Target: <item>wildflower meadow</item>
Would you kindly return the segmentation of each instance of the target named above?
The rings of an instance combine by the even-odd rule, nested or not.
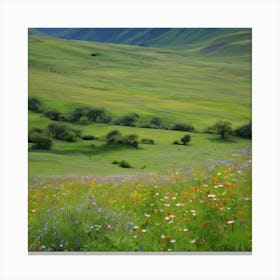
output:
[[[79,177],[66,179],[54,178],[35,178],[29,184],[29,251],[45,252],[62,251],[105,252],[197,252],[210,251],[217,252],[238,251],[247,252],[252,250],[252,218],[251,207],[252,202],[251,161],[249,157],[243,155],[230,162],[205,161],[197,171],[189,170],[177,170],[169,174],[138,175],[106,178]]]

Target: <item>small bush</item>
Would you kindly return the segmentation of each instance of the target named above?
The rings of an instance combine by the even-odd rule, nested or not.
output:
[[[123,137],[124,143],[125,144],[129,145],[130,146],[135,147],[137,148],[139,144],[138,137],[138,135],[134,134],[130,134],[128,135],[127,135]]]
[[[154,140],[153,139],[143,138],[141,141],[142,144],[155,144]]]
[[[176,124],[172,126],[171,129],[172,130],[183,131],[187,131],[191,132],[195,131],[195,129],[192,125],[186,124]]]
[[[235,130],[236,135],[242,137],[250,139],[252,138],[252,123],[247,123],[249,124],[246,124],[240,127]]]
[[[176,145],[180,145],[179,141],[176,140],[172,142],[174,143],[172,144]]]
[[[32,140],[32,143],[34,143],[34,145],[32,145],[32,149],[38,149],[49,150],[51,148],[52,144],[52,139],[48,137],[43,134],[39,134],[39,132],[36,136],[34,133]]]
[[[135,113],[130,113],[132,114],[129,114],[119,118],[113,122],[117,125],[129,126],[133,126],[132,127],[136,126],[135,122],[139,117],[139,115]]]
[[[64,118],[62,113],[59,111],[55,109],[51,109],[53,110],[49,110],[45,112],[45,116],[51,119],[52,120],[59,121],[63,119]]]
[[[127,162],[124,160],[123,160],[118,163],[120,167],[125,168],[131,168],[131,165]]]
[[[158,117],[154,117],[154,119],[153,117],[150,123],[155,126],[158,127],[162,126],[161,125],[161,121]]]
[[[227,121],[222,121],[220,120],[214,124],[212,128],[214,132],[215,133],[219,134],[221,138],[225,138],[227,135],[231,135],[233,131],[232,132],[231,123]]]
[[[69,121],[72,122],[80,122],[82,117],[87,117],[88,114],[90,110],[90,108],[85,106],[84,107],[80,107],[75,109],[74,111],[70,113]]]
[[[83,137],[82,135],[82,140],[93,140],[96,138],[94,136],[90,135],[84,135]]]
[[[138,135],[134,134],[125,135],[123,136],[120,132],[119,130],[114,130],[110,132],[105,136],[108,144],[123,144],[135,147],[138,147],[139,142],[138,139]]]
[[[107,141],[107,143],[112,144],[116,143],[120,143],[122,140],[122,136],[119,130],[113,130],[109,132],[105,137]]]
[[[29,135],[33,133],[43,133],[44,131],[44,129],[39,128],[35,127],[31,129],[28,134]]]
[[[69,121],[72,122],[77,122],[84,123],[91,122],[108,123],[110,122],[112,118],[106,110],[99,108],[92,108],[85,106],[77,108],[71,113],[70,114]]]
[[[115,160],[111,163],[114,164],[119,164],[120,162],[116,160]]]
[[[48,135],[53,138],[58,140],[62,140],[71,142],[75,142],[81,135],[80,136],[80,131],[69,126],[64,124],[54,123],[52,123],[48,125],[47,130]]]
[[[93,108],[95,109],[90,109],[86,116],[88,117],[89,121],[103,123],[109,123],[112,119],[108,112],[106,110],[98,108]]]
[[[188,135],[184,135],[181,139],[182,144],[183,142],[183,145],[185,145],[189,143],[191,139],[191,136],[187,134]]]
[[[28,110],[35,112],[42,112],[42,103],[39,99],[35,97],[30,97],[32,98],[28,98]]]

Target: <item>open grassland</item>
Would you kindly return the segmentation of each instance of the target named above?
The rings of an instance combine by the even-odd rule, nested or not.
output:
[[[219,160],[230,159],[232,154],[239,150],[246,148],[251,149],[251,140],[235,137],[231,137],[221,140],[217,134],[194,133],[157,129],[142,128],[96,124],[74,126],[81,129],[83,134],[88,135],[93,135],[101,138],[112,130],[117,129],[123,134],[138,134],[140,139],[145,138],[154,139],[155,145],[140,144],[138,148],[131,147],[124,145],[110,145],[103,141],[86,141],[82,140],[73,143],[62,141],[55,141],[51,149],[46,151],[40,150],[30,150],[28,155],[29,157],[29,174],[30,178],[37,175],[100,175],[136,173],[143,172],[154,173],[158,171],[176,170],[190,168],[197,168],[202,161],[209,158]],[[32,121],[35,125],[43,128],[52,122],[38,114],[30,114]],[[187,145],[173,145],[173,140],[180,140],[186,133],[191,135],[191,142]],[[126,160],[133,168],[122,168],[111,163],[115,160]]]
[[[121,116],[132,111],[139,114],[141,121],[156,116],[168,125],[180,122],[189,123],[201,130],[220,119],[232,121],[234,128],[251,120],[251,63],[250,56],[234,55],[207,55],[192,49],[184,49],[179,47],[175,49],[162,49],[88,42],[57,39],[40,36],[29,36],[29,96],[39,97],[44,103],[45,108],[56,109],[68,112],[80,105],[86,105],[104,108],[116,116]],[[97,56],[90,56],[93,52]]]
[[[231,122],[234,129],[251,121],[251,58],[247,42],[245,47],[237,45],[233,52],[224,45],[224,52],[210,52],[198,43],[191,48],[176,47],[164,48],[153,48],[57,39],[35,35],[29,35],[29,97],[35,97],[42,101],[42,108],[28,112],[29,140],[28,162],[29,166],[28,211],[29,218],[28,249],[34,251],[152,252],[229,251],[251,251],[252,232],[251,217],[251,139],[241,138],[232,135],[224,138],[217,134],[201,133],[206,128],[219,120]],[[56,126],[67,125],[77,132],[72,140],[57,137],[46,128],[54,121],[46,116],[51,108],[58,110],[65,118],[56,120]],[[74,110],[83,106],[105,109],[111,119],[105,122],[95,119],[72,118]],[[139,138],[139,145],[133,146],[123,142],[110,142],[105,136],[113,130],[119,130],[123,141],[127,135],[136,134]],[[118,125],[118,118],[130,113],[137,115],[137,121],[130,126]],[[51,146],[44,150],[35,146],[36,140],[32,139],[32,133],[52,142]],[[170,130],[174,124],[189,124],[195,127],[196,132]],[[155,128],[144,128],[154,117],[159,118],[162,123]],[[188,145],[176,144],[186,133],[192,138]],[[225,38],[235,45],[237,34]],[[115,163],[125,160],[132,167],[128,168]],[[153,140],[154,144],[141,144],[143,138]],[[94,140],[85,140],[85,136],[94,136]]]
[[[232,162],[218,162],[211,160],[200,167],[199,171],[188,171],[172,173],[160,173],[155,176],[142,176],[88,177],[72,179],[59,178],[45,179],[39,178],[29,184],[29,251],[95,251],[120,252],[124,251],[137,252],[149,252],[232,251],[251,251],[252,246],[251,213],[251,165],[250,156],[246,153],[239,153]]]

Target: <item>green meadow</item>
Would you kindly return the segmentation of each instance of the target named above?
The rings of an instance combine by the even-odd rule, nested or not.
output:
[[[216,134],[196,133],[188,133],[192,137],[189,145],[173,145],[173,140],[178,140],[186,133],[181,131],[175,131],[156,129],[116,126],[101,124],[93,124],[85,126],[81,125],[78,127],[86,134],[92,134],[98,137],[102,137],[112,130],[117,129],[124,134],[136,133],[142,138],[149,138],[155,141],[155,145],[140,144],[138,148],[119,145],[109,145],[103,141],[88,141],[82,140],[72,143],[61,141],[55,141],[51,149],[47,151],[37,150],[31,150],[29,153],[29,175],[89,175],[93,176],[115,174],[133,173],[145,172],[154,173],[158,171],[184,169],[198,167],[202,161],[210,158],[218,160],[231,158],[236,153],[240,150],[251,147],[251,140],[234,137],[222,140]],[[133,167],[128,169],[121,168],[117,165],[111,164],[115,160],[127,160]]]
[[[245,251],[251,251],[251,139],[238,137],[234,133],[223,138],[218,133],[206,133],[205,129],[220,120],[230,122],[233,130],[251,122],[251,53],[237,41],[234,51],[225,48],[223,52],[210,54],[204,49],[212,42],[209,38],[203,43],[197,43],[185,48],[181,45],[165,47],[149,47],[60,39],[35,34],[29,35],[28,56],[28,96],[41,101],[42,110],[36,112],[28,110],[28,131],[36,128],[46,131],[49,125],[55,123],[79,130],[80,136],[71,141],[52,139],[51,149],[34,149],[32,143],[28,144],[29,206],[29,251]],[[71,123],[64,120],[54,122],[44,113],[54,109],[68,116],[76,109],[85,106],[104,109],[113,119],[108,122],[80,121]],[[107,142],[106,134],[116,129],[123,135],[136,134],[140,143],[136,146]],[[113,121],[129,114],[137,114],[137,124],[132,126],[118,125]],[[178,131],[170,129],[173,125],[187,123],[193,126],[196,131]],[[162,126],[149,128],[143,127],[154,118],[159,118]],[[186,146],[180,143],[182,137],[187,134],[192,138]],[[227,38],[234,45],[236,38],[244,36],[241,32]],[[123,161],[129,163],[130,167],[126,168],[114,163]],[[143,144],[140,139],[153,139],[153,144]],[[82,140],[83,135],[95,136],[93,140]],[[123,182],[110,180],[122,177]],[[215,245],[215,239],[220,240],[220,245]]]

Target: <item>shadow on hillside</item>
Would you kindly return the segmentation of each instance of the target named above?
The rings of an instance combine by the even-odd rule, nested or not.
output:
[[[217,137],[219,138],[208,138],[206,139],[212,142],[221,143],[236,143],[237,141],[231,138],[223,138]]]
[[[102,154],[109,153],[113,151],[131,150],[138,151],[136,150],[141,150],[141,148],[137,148],[126,145],[108,144],[104,144],[100,146],[92,146],[84,147],[81,149],[66,149],[68,148],[61,150],[54,149],[46,150],[41,150],[29,149],[30,151],[44,153],[62,155],[76,155],[81,154],[89,157]]]

